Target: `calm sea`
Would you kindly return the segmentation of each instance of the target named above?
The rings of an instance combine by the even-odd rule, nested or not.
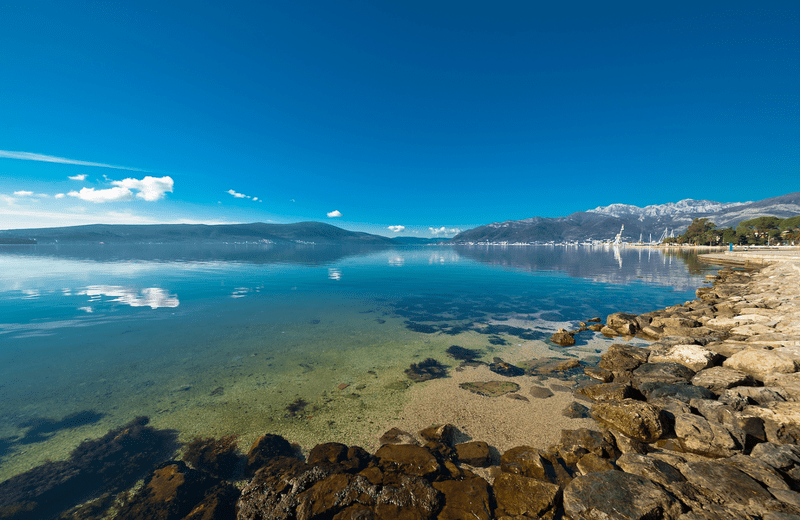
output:
[[[151,244],[147,246],[3,246],[0,250],[0,481],[48,460],[62,460],[84,439],[98,437],[140,415],[148,416],[155,427],[178,430],[182,441],[197,436],[237,434],[247,442],[266,432],[276,432],[304,445],[316,439],[357,442],[388,422],[402,405],[409,364],[430,357],[453,364],[444,352],[451,344],[482,350],[485,361],[531,342],[544,342],[554,330],[617,311],[643,312],[690,300],[708,272],[691,254],[637,248],[537,247],[403,247],[388,249],[356,249],[339,247],[247,245],[177,247]],[[584,333],[574,349],[597,349]]]

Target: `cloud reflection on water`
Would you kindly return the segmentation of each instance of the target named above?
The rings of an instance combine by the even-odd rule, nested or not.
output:
[[[76,294],[90,296],[92,301],[97,301],[103,296],[114,298],[111,301],[122,303],[134,307],[143,307],[148,306],[153,309],[161,308],[165,307],[170,308],[178,307],[180,302],[177,295],[172,295],[162,288],[153,287],[142,289],[137,292],[135,289],[122,286],[100,285],[86,286],[86,288]]]

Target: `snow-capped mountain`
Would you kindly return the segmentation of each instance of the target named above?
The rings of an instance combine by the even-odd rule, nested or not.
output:
[[[647,206],[642,208],[637,206],[625,204],[614,204],[589,210],[588,212],[604,214],[615,217],[623,217],[634,216],[642,219],[648,217],[658,217],[682,214],[716,213],[733,208],[749,204],[752,202],[736,203],[722,203],[706,200],[685,199],[678,202]]]
[[[517,221],[509,221],[490,224],[462,232],[450,241],[454,243],[507,242],[530,243],[556,241],[608,240],[613,238],[624,224],[623,240],[636,241],[642,235],[643,239],[657,238],[667,229],[677,234],[683,233],[694,218],[708,218],[719,228],[734,227],[740,222],[760,216],[775,216],[781,218],[800,215],[800,192],[754,202],[724,203],[705,200],[684,199],[678,202],[644,207],[622,204],[614,204],[556,218],[535,217]]]

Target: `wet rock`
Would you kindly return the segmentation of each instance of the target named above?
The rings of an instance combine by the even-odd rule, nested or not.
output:
[[[629,383],[623,383],[614,382],[587,386],[583,387],[575,391],[575,396],[583,396],[592,401],[598,402],[617,401],[638,396],[639,395]]]
[[[236,520],[236,504],[240,495],[239,489],[228,483],[220,483],[208,491],[202,501],[192,509],[190,513],[183,518],[183,520]]]
[[[505,397],[510,398],[508,399],[518,400],[526,402],[530,402],[530,400],[526,397],[522,395],[514,393],[508,393],[510,394],[505,394]]]
[[[438,442],[452,447],[454,444],[457,428],[451,424],[445,424],[443,425],[433,425],[420,431],[419,434],[424,440]]]
[[[550,337],[550,341],[560,346],[565,347],[571,346],[575,344],[575,340],[573,334],[564,329],[560,329]]]
[[[681,466],[681,471],[689,483],[693,484],[707,499],[713,503],[723,505],[727,508],[757,515],[764,511],[763,504],[774,499],[757,481],[730,465],[709,461],[690,462]]]
[[[588,376],[604,383],[608,383],[612,381],[615,375],[609,370],[600,367],[594,366],[596,367],[584,367],[584,373]]]
[[[573,402],[569,405],[562,411],[562,415],[569,418],[573,418],[577,419],[582,418],[589,418],[590,416],[589,409],[585,406],[573,401]]]
[[[741,450],[745,447],[734,439],[728,429],[716,422],[711,422],[700,416],[689,414],[680,414],[675,417],[675,433],[681,445],[685,451],[711,457],[728,457]]]
[[[346,472],[355,473],[364,469],[372,459],[371,455],[362,448],[357,446],[349,447],[340,443],[331,442],[318,445],[311,449],[307,458],[308,465],[316,465],[325,467],[332,472]]]
[[[565,514],[574,520],[607,518],[624,519],[677,519],[683,511],[681,505],[658,485],[646,478],[618,471],[609,471],[600,473],[593,473],[575,478],[564,490],[563,497]]]
[[[608,459],[613,458],[618,454],[613,436],[609,432],[604,433],[584,428],[573,430],[562,430],[561,435],[561,439],[556,447],[559,454],[567,464],[573,465],[582,457],[588,453],[592,453],[599,457]]]
[[[414,382],[421,382],[433,379],[447,377],[447,367],[436,360],[432,358],[428,358],[420,363],[412,363],[410,367],[405,370],[406,375]]]
[[[468,464],[479,467],[485,467],[491,465],[491,452],[488,444],[482,441],[472,441],[470,442],[456,444],[455,448],[459,462]]]
[[[500,463],[501,471],[526,477],[542,480],[547,479],[544,461],[538,449],[528,446],[519,446],[508,450],[501,456]]]
[[[379,441],[382,445],[389,444],[409,444],[418,445],[419,443],[415,437],[410,433],[395,427],[393,427],[385,432],[380,438]]]
[[[263,466],[243,489],[237,505],[238,516],[236,520],[260,520],[264,518],[287,519],[296,506],[296,495],[328,475],[328,473],[318,468],[316,472],[311,473],[311,467],[298,459],[281,456],[272,458]]]
[[[441,508],[442,495],[425,480],[421,478],[403,475],[397,486],[384,486],[377,497],[375,509],[375,517],[381,519],[434,519],[436,512]]]
[[[597,403],[592,407],[591,414],[598,422],[608,428],[617,430],[630,438],[647,443],[653,442],[660,438],[664,431],[659,409],[647,403],[630,399],[615,402]]]
[[[511,473],[503,472],[495,480],[493,487],[498,509],[497,516],[523,516],[531,518],[541,518],[553,513],[560,503],[561,495],[561,488],[557,485]]]
[[[637,315],[619,312],[611,314],[607,317],[606,324],[607,327],[622,335],[635,335],[639,329],[639,324],[636,316]]]
[[[265,434],[256,440],[251,447],[248,453],[245,471],[245,476],[251,476],[260,468],[266,465],[273,457],[292,457],[296,454],[289,442],[279,435],[271,434]]]
[[[538,399],[543,399],[548,398],[553,396],[555,394],[551,390],[545,387],[533,386],[530,390],[530,395]]]
[[[377,496],[377,488],[370,483],[362,476],[337,473],[326,475],[315,468],[295,481],[295,486],[290,495],[293,500],[284,503],[294,505],[296,518],[329,518],[347,508],[357,504],[363,507],[367,507],[375,504]]]
[[[525,371],[522,369],[506,362],[499,358],[495,358],[493,363],[489,364],[489,369],[493,372],[503,376],[510,377],[515,377],[524,375]]]
[[[190,513],[204,498],[207,491],[219,482],[215,479],[203,472],[189,468],[183,461],[166,463],[152,473],[145,481],[144,485],[128,503],[122,507],[116,518],[123,520],[162,520],[181,519]]]
[[[487,397],[497,397],[512,392],[518,391],[520,387],[517,383],[502,381],[487,381],[483,382],[472,382],[462,383],[458,386],[465,390]]]
[[[409,444],[389,444],[383,446],[376,451],[375,456],[379,461],[381,468],[385,474],[389,472],[427,478],[431,478],[440,473],[442,469],[435,456],[425,448]]]
[[[649,352],[642,348],[630,345],[616,343],[610,346],[608,350],[602,355],[598,366],[612,372],[615,376],[619,373],[630,372],[642,364],[647,362]]]
[[[437,520],[461,520],[467,518],[481,520],[488,520],[492,517],[489,485],[483,478],[475,477],[457,481],[450,480],[432,483],[433,487],[444,496],[444,507],[437,516]]]
[[[779,373],[790,374],[797,371],[797,365],[794,359],[778,350],[769,350],[757,348],[748,348],[734,354],[723,362],[723,366],[744,372],[753,376],[756,380],[763,381],[765,377],[773,373]]]
[[[735,369],[720,366],[708,368],[700,371],[691,379],[692,385],[704,387],[715,393],[719,394],[728,389],[740,386],[751,386],[755,384],[754,379],[750,375]]]
[[[705,388],[686,384],[676,384],[657,382],[648,382],[640,385],[639,390],[646,396],[648,401],[667,397],[672,398],[688,403],[693,399],[712,399],[716,397],[711,391]]]
[[[193,467],[206,472],[218,478],[226,479],[231,477],[240,461],[240,457],[237,450],[237,439],[235,435],[223,437],[219,440],[212,438],[196,438],[189,442],[185,449],[183,459]]]
[[[672,347],[663,354],[652,354],[649,359],[649,363],[662,363],[671,362],[678,363],[690,369],[695,372],[715,365],[720,359],[719,355],[702,347],[695,345],[677,345]]]

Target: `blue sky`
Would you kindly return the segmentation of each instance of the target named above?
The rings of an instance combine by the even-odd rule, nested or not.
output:
[[[349,229],[392,235],[444,236],[486,223],[540,216],[553,217],[618,202],[643,206],[693,198],[729,202],[757,200],[800,190],[800,62],[800,1],[621,2],[323,1],[198,2],[30,2],[0,3],[0,229],[96,223],[324,221]]]

